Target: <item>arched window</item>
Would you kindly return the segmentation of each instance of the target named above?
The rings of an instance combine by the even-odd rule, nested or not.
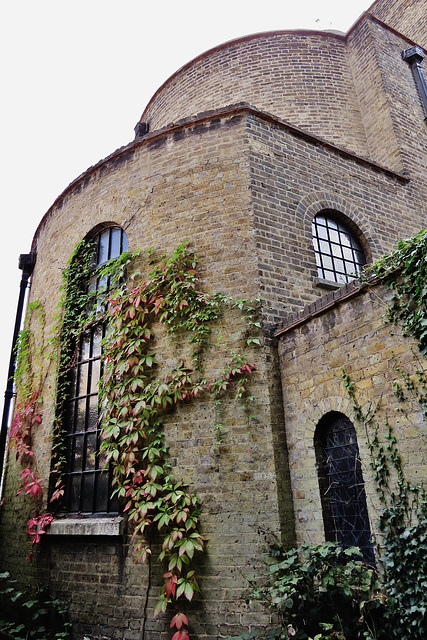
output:
[[[324,211],[315,216],[312,223],[312,237],[318,273],[319,278],[329,281],[344,284],[357,277],[366,262],[364,251],[355,236],[345,224],[340,221],[332,211]]]
[[[67,465],[64,479],[65,485],[64,510],[70,514],[107,514],[117,512],[117,498],[111,498],[111,479],[108,471],[102,471],[105,461],[100,453],[100,436],[101,430],[98,407],[98,384],[102,374],[101,343],[105,333],[105,323],[92,324],[84,333],[78,346],[76,363],[69,375],[67,397],[64,404],[63,421],[65,437]],[[128,248],[126,233],[119,227],[113,226],[102,230],[94,238],[95,243],[93,264],[86,290],[95,292],[108,286],[108,282],[102,281],[97,274],[97,268],[119,255]]]
[[[366,501],[366,497],[356,433],[353,423],[344,414],[337,412],[329,412],[320,421],[317,427],[315,437],[315,445],[318,468],[320,490],[323,510],[326,539],[338,542],[345,548],[357,546],[361,549],[364,559],[373,565],[375,561]]]

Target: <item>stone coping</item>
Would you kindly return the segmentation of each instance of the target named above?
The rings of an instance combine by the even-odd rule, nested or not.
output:
[[[312,303],[306,306],[301,311],[289,315],[286,320],[277,326],[274,336],[278,338],[293,329],[303,324],[307,321],[323,313],[349,299],[359,295],[367,288],[368,283],[361,283],[357,280],[353,280],[337,289],[330,291],[329,293],[318,298]],[[376,282],[371,282],[371,287]]]
[[[119,516],[111,518],[65,518],[54,520],[50,525],[46,532],[47,535],[96,536],[119,536],[123,534],[124,518]]]

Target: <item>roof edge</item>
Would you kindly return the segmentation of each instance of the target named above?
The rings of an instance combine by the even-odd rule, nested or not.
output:
[[[370,5],[367,11],[363,12],[355,22],[345,34],[324,30],[296,29],[282,30],[261,32],[239,37],[222,43],[203,52],[183,65],[164,81],[155,92],[145,107],[143,112],[138,122],[142,122],[149,108],[156,98],[163,90],[170,83],[183,71],[189,68],[195,63],[203,59],[216,52],[240,43],[267,36],[300,34],[315,35],[329,38],[333,38],[347,43],[348,38],[359,25],[361,21],[368,18],[373,20],[384,28],[405,40],[412,45],[417,44],[408,37],[383,22],[371,13],[371,10],[377,2],[376,0]]]
[[[136,149],[177,131],[207,122],[220,117],[226,118],[232,116],[249,114],[274,124],[307,141],[312,144],[320,145],[370,168],[387,175],[406,185],[410,180],[408,176],[397,172],[375,162],[336,145],[322,138],[310,133],[287,122],[270,113],[262,111],[248,103],[243,102],[207,111],[197,115],[186,118],[156,131],[150,132],[141,139],[134,140],[115,151],[89,168],[72,181],[58,196],[40,220],[33,237],[31,249],[35,250],[37,237],[43,224],[56,207],[68,194],[100,169],[109,163],[133,154]]]

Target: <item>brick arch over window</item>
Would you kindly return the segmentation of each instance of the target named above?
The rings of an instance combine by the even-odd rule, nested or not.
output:
[[[63,509],[67,514],[113,514],[117,512],[117,499],[111,497],[111,480],[109,472],[103,472],[104,461],[100,451],[101,426],[99,421],[98,392],[98,384],[102,374],[102,341],[106,328],[105,323],[100,322],[92,325],[85,330],[76,349],[77,356],[75,365],[68,375],[67,379],[68,389],[63,411],[63,425],[65,434],[66,466],[64,478],[65,490]],[[97,275],[97,268],[112,259],[117,257],[128,248],[127,235],[118,225],[99,224],[88,237],[94,239],[96,246],[92,271],[85,285],[86,290],[96,292],[109,285]]]
[[[345,548],[357,546],[361,549],[364,559],[372,565],[375,561],[366,500],[366,496],[356,432],[353,424],[347,416],[337,411],[330,411],[321,418],[316,428],[314,441],[325,532],[326,539],[340,543]]]
[[[299,203],[296,209],[294,222],[296,228],[300,230],[301,236],[305,241],[307,247],[312,254],[313,275],[317,274],[315,259],[312,241],[312,222],[316,215],[325,210],[333,211],[335,216],[345,225],[348,227],[360,244],[363,250],[367,264],[372,263],[372,253],[371,246],[374,246],[374,241],[369,230],[370,226],[368,217],[354,205],[341,195],[325,192],[313,192],[302,199]]]

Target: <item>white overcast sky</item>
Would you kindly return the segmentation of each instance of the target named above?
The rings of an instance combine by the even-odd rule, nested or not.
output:
[[[347,31],[373,0],[216,0],[209,2],[160,0],[156,2],[139,0],[3,0],[0,7],[1,98],[0,103],[1,175],[0,195],[3,226],[0,259],[1,296],[0,329],[0,404],[2,408],[21,271],[17,268],[18,254],[29,252],[33,235],[38,223],[55,199],[72,180],[93,164],[133,139],[133,129],[153,93],[178,68],[201,53],[221,43],[244,35],[265,31],[295,29],[332,29]]]

